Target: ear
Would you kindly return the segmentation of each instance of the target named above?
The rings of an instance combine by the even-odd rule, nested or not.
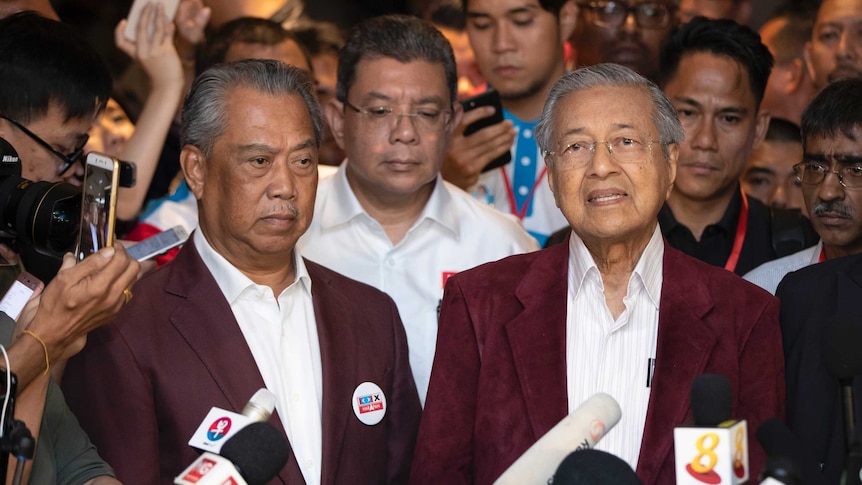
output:
[[[551,155],[545,155],[544,158],[547,168],[546,178],[550,189],[554,197],[555,204],[558,208],[562,207],[560,205],[559,199],[557,196],[555,181],[556,173]]]
[[[205,157],[203,153],[197,147],[190,145],[184,145],[181,151],[180,158],[180,164],[187,184],[197,200],[201,200],[203,196],[204,182],[206,174]]]
[[[334,139],[339,147],[343,150],[345,149],[344,142],[344,106],[342,102],[332,98],[324,107],[324,115],[332,133]]]
[[[677,170],[677,166],[679,154],[679,143],[674,143],[669,145],[668,146],[668,156],[667,160],[669,173],[669,183],[665,200],[669,199],[674,187]]]
[[[447,128],[447,136],[451,137],[457,127],[459,126],[464,113],[463,106],[461,103],[456,100],[453,104],[453,113],[450,121]]]
[[[753,140],[752,149],[758,148],[763,141],[764,141],[771,118],[771,116],[768,110],[760,109],[757,113],[756,117],[755,136]]]
[[[578,8],[574,0],[568,0],[561,8],[558,16],[560,36],[561,36],[560,43],[568,41],[575,29],[577,17]]]

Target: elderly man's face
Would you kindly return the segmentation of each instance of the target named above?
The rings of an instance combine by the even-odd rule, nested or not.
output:
[[[657,72],[660,46],[662,41],[677,23],[673,0],[622,0],[614,2],[603,0],[593,3],[594,7],[580,7],[575,32],[571,39],[576,52],[577,65],[582,66],[589,66],[607,62],[611,62],[623,65],[650,79],[655,79]],[[629,10],[621,20],[616,20],[626,7],[640,9],[640,14]],[[615,8],[609,4],[616,4]]]
[[[676,109],[685,131],[685,139],[680,146],[679,172],[675,189],[682,197],[690,200],[707,201],[730,194],[736,187],[738,180],[746,166],[752,149],[761,143],[768,127],[769,115],[758,111],[758,106],[749,83],[747,70],[733,59],[708,53],[686,53],[681,59],[675,73],[665,86],[665,92]]]
[[[184,172],[190,187],[199,201],[201,227],[209,243],[235,266],[242,267],[264,260],[268,256],[289,257],[298,238],[305,232],[311,221],[317,184],[318,151],[309,112],[303,100],[297,95],[271,96],[249,88],[238,87],[232,89],[225,104],[227,124],[222,135],[215,141],[211,157],[205,159],[199,150],[190,146],[183,147],[181,158]]]
[[[615,241],[650,237],[657,222],[657,214],[670,193],[675,176],[678,145],[669,146],[670,156],[665,160],[658,130],[653,120],[653,106],[649,94],[643,89],[631,87],[594,87],[571,93],[559,101],[552,120],[552,129],[549,182],[557,204],[576,233],[587,243],[598,240]],[[589,162],[582,166],[566,164],[567,153],[576,148],[573,144],[588,144],[600,141],[608,141],[618,145],[639,142],[644,145],[640,155],[621,162],[619,155],[610,154],[604,143],[597,143]]]
[[[452,131],[458,120],[453,118],[449,92],[443,65],[421,61],[405,63],[389,58],[360,61],[357,66],[355,80],[348,93],[346,103],[334,103],[327,106],[327,114],[336,140],[347,154],[347,176],[355,192],[378,197],[400,197],[416,193],[435,181]]]
[[[819,9],[811,40],[805,49],[805,59],[816,88],[821,89],[831,82],[841,79],[853,77],[862,77],[862,0],[825,0]]]
[[[815,185],[803,184],[802,189],[812,225],[823,241],[824,245],[840,248],[843,253],[850,254],[862,252],[862,188],[846,188],[841,185],[836,174],[829,174],[822,183]],[[862,126],[858,126],[852,131],[853,139],[839,132],[833,137],[807,137],[805,159],[821,163],[832,170],[839,170],[846,167],[854,166],[862,171]]]
[[[500,94],[503,99],[524,99],[536,94],[556,81],[556,77],[562,74],[564,60],[563,45],[565,39],[570,33],[570,26],[573,19],[570,6],[564,7],[559,17],[543,9],[538,0],[469,0],[467,4],[467,31],[481,74]]]

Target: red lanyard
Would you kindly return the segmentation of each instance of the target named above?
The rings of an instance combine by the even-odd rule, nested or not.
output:
[[[825,250],[822,248],[819,256],[818,263],[822,263],[822,262],[826,261]]]
[[[543,167],[539,175],[527,195],[525,202],[521,208],[517,208],[513,189],[510,182],[507,174],[506,167],[501,167],[500,170],[501,170],[507,193],[507,195],[510,207],[510,212],[523,222],[534,195],[537,188],[541,182],[547,171],[547,167]]]
[[[742,201],[742,208],[740,212],[733,245],[731,253],[725,265],[725,269],[734,272],[736,268],[741,252],[747,230],[748,212],[748,203],[746,195],[742,190],[740,190]]]

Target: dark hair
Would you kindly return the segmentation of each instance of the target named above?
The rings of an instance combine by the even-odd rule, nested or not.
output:
[[[836,137],[839,133],[857,142],[854,131],[862,127],[862,78],[849,78],[830,83],[818,93],[805,110],[802,115],[801,129],[804,147],[808,137]]]
[[[327,53],[331,53],[337,55],[344,44],[344,39],[342,34],[338,27],[333,23],[320,21],[312,21],[301,21],[291,28],[291,32],[312,57]]]
[[[346,43],[339,56],[337,75],[336,96],[342,102],[346,101],[349,90],[355,81],[357,65],[362,61],[389,58],[405,63],[420,61],[441,65],[444,69],[450,96],[450,102],[454,102],[457,95],[457,75],[454,54],[451,46],[442,33],[431,24],[418,18],[402,15],[388,15],[372,18],[362,22],[352,29]]]
[[[710,19],[698,16],[671,33],[663,42],[660,54],[659,67],[659,84],[663,87],[676,75],[682,56],[692,53],[707,53],[731,58],[746,69],[751,90],[755,98],[756,106],[760,105],[773,64],[773,58],[767,47],[763,45],[758,34],[748,27],[727,19]]]
[[[539,5],[540,3],[541,8],[557,16],[558,16],[563,6],[566,4],[568,0],[538,0]],[[468,6],[469,0],[461,0],[463,7],[463,11],[467,14],[468,10]]]
[[[288,65],[280,61],[267,59],[249,59],[228,63],[215,65],[196,78],[185,100],[182,112],[181,137],[181,145],[191,145],[197,147],[208,159],[212,154],[212,149],[215,142],[223,133],[230,121],[225,110],[227,99],[234,90],[241,87],[250,89],[272,96],[294,95],[302,99],[308,111],[312,124],[316,143],[319,148],[323,130],[323,120],[319,104],[315,95],[313,86],[307,74],[297,67]]]
[[[47,115],[50,105],[54,105],[63,110],[66,121],[78,118],[90,118],[103,110],[111,93],[112,83],[109,71],[98,54],[84,39],[82,34],[68,25],[43,17],[31,11],[25,11],[0,19],[0,77],[2,84],[0,91],[0,114],[25,124]]]
[[[783,142],[788,142],[801,143],[801,138],[800,127],[796,124],[790,121],[780,118],[773,117],[770,120],[764,141]]]
[[[461,32],[465,31],[466,25],[466,18],[464,9],[458,7],[451,3],[446,3],[439,6],[431,12],[429,19],[433,24],[439,26]]]
[[[232,45],[240,43],[257,44],[268,46],[277,45],[289,40],[298,45],[308,65],[311,66],[310,57],[301,42],[291,33],[283,28],[281,24],[263,18],[241,17],[225,23],[212,34],[198,51],[196,57],[195,70],[198,75],[212,66],[224,62],[228,51]]]

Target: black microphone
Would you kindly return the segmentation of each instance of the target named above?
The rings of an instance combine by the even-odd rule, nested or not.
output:
[[[554,485],[642,485],[642,483],[629,465],[619,457],[600,450],[586,448],[570,453],[561,463],[557,469],[550,483]]]
[[[756,437],[767,455],[765,466],[759,478],[762,483],[769,477],[785,485],[801,485],[805,483],[807,474],[812,471],[805,472],[804,465],[815,466],[812,460],[805,461],[805,456],[796,438],[783,421],[777,418],[770,418],[762,423],[756,433]]]
[[[289,446],[286,439],[277,429],[267,422],[255,422],[243,428],[227,441],[221,450],[220,455],[232,462],[249,485],[263,485],[277,475],[287,462],[289,454]]]
[[[845,484],[862,484],[862,444],[856,437],[855,425],[853,379],[857,376],[862,375],[862,354],[859,350],[859,345],[862,340],[862,326],[846,315],[836,315],[827,321],[825,325],[822,354],[824,363],[829,373],[839,381],[846,449],[847,453],[845,463]]]
[[[178,485],[222,485],[226,483],[232,483],[240,485],[263,485],[276,476],[286,463],[289,455],[289,446],[285,437],[268,422],[254,422],[243,428],[227,440],[220,450],[220,456],[208,452],[204,453],[175,479],[174,483]]]
[[[732,394],[731,383],[726,376],[719,374],[700,374],[693,380],[691,388],[691,408],[696,426],[705,427],[713,427],[731,419],[732,409]]]

